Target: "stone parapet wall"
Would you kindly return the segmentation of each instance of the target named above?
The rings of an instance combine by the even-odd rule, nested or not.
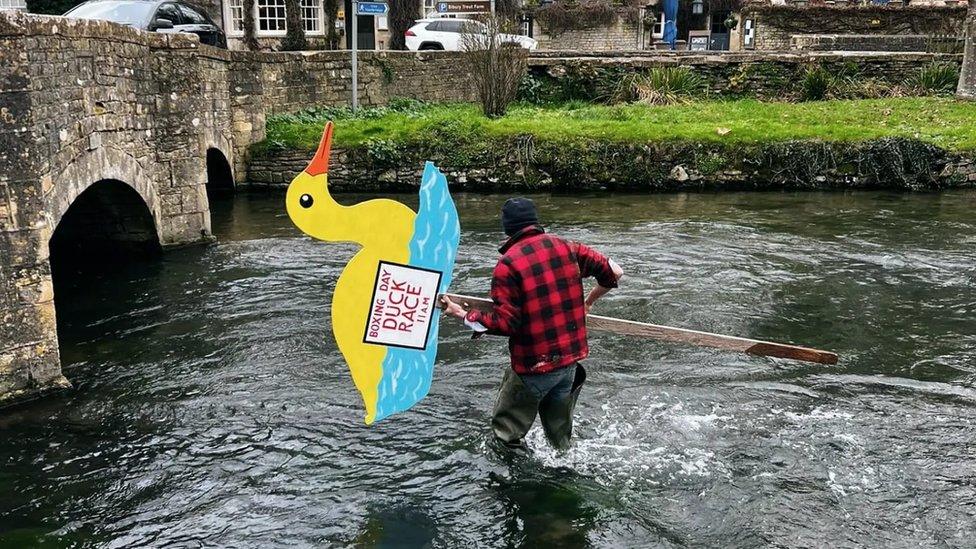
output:
[[[787,5],[747,5],[741,18],[754,20],[754,50],[781,51],[790,49],[794,36],[809,34],[961,36],[967,6],[865,6],[819,5],[802,7]]]
[[[564,52],[560,55],[534,56],[529,60],[529,70],[537,77],[550,80],[557,87],[578,90],[589,90],[596,96],[605,96],[613,91],[621,79],[632,73],[658,67],[687,67],[704,78],[709,93],[718,96],[743,96],[767,99],[782,99],[794,92],[803,70],[812,65],[820,65],[834,72],[849,72],[852,67],[857,69],[858,76],[897,85],[918,73],[921,68],[934,62],[961,63],[961,55],[900,52],[748,52],[703,54],[695,52],[646,52],[596,57]],[[595,99],[583,97],[577,99]]]
[[[936,36],[912,34],[900,35],[865,35],[843,34],[821,35],[808,34],[791,36],[790,50],[821,51],[869,51],[902,52],[957,53],[962,53],[964,45],[964,39],[960,36]]]

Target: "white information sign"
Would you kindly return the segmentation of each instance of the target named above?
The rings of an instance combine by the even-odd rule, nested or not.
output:
[[[436,314],[436,300],[442,272],[381,261],[378,268],[372,296],[370,313],[363,341],[366,343],[423,350],[426,348],[433,315]]]

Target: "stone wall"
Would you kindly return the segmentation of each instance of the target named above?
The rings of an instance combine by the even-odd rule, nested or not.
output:
[[[710,94],[718,96],[743,96],[767,99],[781,99],[797,92],[796,86],[801,80],[802,71],[816,63],[833,72],[849,72],[853,66],[860,76],[891,84],[900,84],[916,74],[920,68],[934,62],[961,63],[961,55],[887,52],[769,52],[712,53],[706,54],[694,52],[632,52],[627,54],[594,56],[555,54],[533,56],[529,61],[529,71],[537,78],[543,79],[554,93],[582,94],[562,99],[594,99],[612,94],[620,80],[633,72],[658,67],[680,66],[689,68],[704,78]]]
[[[262,51],[280,51],[282,47],[283,36],[271,37],[256,37],[257,48]],[[311,50],[328,50],[328,41],[326,35],[306,35],[306,49]],[[249,49],[245,46],[243,36],[227,36],[228,49],[243,51]]]
[[[790,46],[790,50],[823,51],[880,51],[954,53],[962,53],[964,40],[961,36],[937,36],[913,34],[899,35],[883,35],[879,34],[865,35],[843,34],[824,35],[816,34],[792,35]]]
[[[479,192],[500,191],[550,191],[613,190],[670,192],[693,190],[901,189],[924,190],[955,188],[976,188],[976,156],[949,152],[917,140],[885,139],[856,143],[829,143],[813,140],[731,146],[709,143],[625,143],[583,142],[570,144],[572,150],[547,142],[537,141],[528,155],[522,142],[500,140],[484,147],[491,152],[476,161],[462,165],[455,164],[451,155],[440,155],[435,148],[411,147],[393,164],[373,159],[365,148],[334,149],[330,162],[329,184],[333,191],[415,191],[421,180],[424,160],[432,159],[445,174],[453,189]],[[282,190],[308,163],[311,151],[267,151],[252,162],[249,177],[256,186]]]
[[[778,51],[789,50],[794,36],[809,34],[906,35],[940,35],[961,36],[966,6],[859,6],[821,5],[801,7],[786,5],[750,5],[744,9],[742,18],[755,20],[755,50]]]
[[[539,49],[544,50],[577,51],[598,52],[635,50],[641,47],[639,25],[635,22],[629,22],[622,15],[615,23],[609,26],[603,26],[585,29],[573,29],[554,35],[548,35],[538,23],[534,24],[533,35],[539,42]]]
[[[297,111],[308,107],[347,105],[351,102],[351,63],[348,51],[302,52],[234,52],[225,52],[229,60],[229,83],[234,130],[235,173],[243,173],[247,162],[247,146],[263,139],[267,115]],[[359,59],[358,91],[360,104],[364,106],[382,105],[396,97],[407,97],[425,101],[465,101],[474,99],[474,89],[465,82],[459,67],[459,52],[404,52],[380,51],[361,53]]]

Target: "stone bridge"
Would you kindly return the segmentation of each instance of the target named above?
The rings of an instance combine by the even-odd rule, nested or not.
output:
[[[68,385],[60,368],[55,307],[60,279],[71,279],[73,260],[104,261],[212,241],[208,191],[233,190],[236,173],[243,173],[247,146],[264,138],[266,116],[311,106],[346,104],[352,91],[348,55],[340,52],[284,53],[229,52],[200,45],[194,36],[146,33],[113,24],[0,12],[0,406]],[[380,104],[397,95],[429,100],[469,99],[468,93],[454,85],[458,65],[452,55],[396,53],[363,55],[360,93],[364,104]]]

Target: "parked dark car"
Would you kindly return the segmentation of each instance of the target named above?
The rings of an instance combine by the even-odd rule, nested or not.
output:
[[[65,17],[111,21],[143,30],[166,33],[183,32],[199,35],[201,43],[224,48],[227,47],[226,36],[222,29],[212,21],[205,11],[183,2],[152,0],[91,0],[77,6],[64,14]]]

